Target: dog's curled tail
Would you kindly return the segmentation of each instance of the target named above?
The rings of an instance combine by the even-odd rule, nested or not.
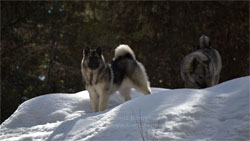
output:
[[[131,48],[127,45],[123,44],[119,45],[115,50],[115,54],[114,58],[117,59],[118,57],[127,56],[128,56],[128,55],[132,57],[132,59],[136,60],[134,59],[136,59],[134,53]]]
[[[211,47],[211,43],[209,37],[205,36],[207,35],[202,35],[199,39],[199,47],[202,48],[207,48]]]

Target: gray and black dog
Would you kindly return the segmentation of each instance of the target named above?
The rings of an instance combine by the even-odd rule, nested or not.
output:
[[[202,35],[199,40],[199,47],[201,48],[196,51],[189,54],[182,60],[180,70],[182,79],[183,79],[186,88],[204,88],[213,86],[219,83],[220,72],[221,72],[222,67],[222,63],[221,58],[219,52],[215,49],[211,47],[211,43],[209,37]]]
[[[81,64],[81,70],[86,89],[88,90],[90,96],[92,107],[94,112],[102,111],[106,109],[108,104],[109,96],[115,92],[115,91],[119,91],[126,101],[131,99],[130,92],[130,88],[134,88],[141,92],[145,94],[150,94],[151,92],[150,86],[146,72],[144,66],[140,62],[136,60],[134,53],[128,45],[119,45],[115,50],[115,55],[113,60],[111,64],[106,64],[103,56],[101,48],[97,48],[96,50],[90,50],[89,48],[85,48],[83,52],[83,58]]]

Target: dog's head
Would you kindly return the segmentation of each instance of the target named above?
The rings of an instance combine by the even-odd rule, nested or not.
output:
[[[99,46],[97,49],[93,50],[91,50],[87,47],[83,50],[83,54],[82,65],[90,69],[95,70],[103,66],[105,63],[104,57],[103,57],[101,48]]]

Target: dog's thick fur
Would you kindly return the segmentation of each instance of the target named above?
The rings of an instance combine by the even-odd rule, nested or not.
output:
[[[210,87],[219,83],[219,79],[222,66],[221,58],[220,55],[217,50],[211,47],[211,43],[208,37],[204,35],[202,35],[199,40],[199,47],[201,48],[196,51],[189,54],[182,60],[180,69],[181,73],[181,76],[184,82],[186,88],[203,88]]]
[[[141,92],[145,94],[150,94],[151,91],[147,75],[144,67],[141,63],[137,61],[133,52],[129,46],[125,45],[120,45],[115,49],[115,53],[114,58],[111,64],[106,64],[100,48],[98,48],[95,50],[90,50],[87,48],[84,49],[83,54],[83,58],[81,64],[81,70],[86,89],[88,90],[90,96],[92,107],[94,112],[102,111],[106,109],[108,104],[109,96],[118,90],[125,100],[126,101],[131,99],[130,94],[130,88],[134,88]]]

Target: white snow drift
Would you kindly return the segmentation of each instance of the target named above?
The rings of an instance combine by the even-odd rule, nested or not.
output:
[[[105,111],[96,113],[92,113],[88,93],[86,90],[75,94],[50,94],[34,98],[25,102],[19,106],[13,115],[1,124],[0,135],[0,140],[11,140],[9,141],[19,140],[82,140],[174,140],[249,140],[249,82],[250,76],[228,81],[213,87],[199,90],[191,89],[179,89],[173,90],[157,88],[152,88],[153,94],[146,96],[132,89],[132,95],[133,99],[124,103],[122,97],[117,93],[113,95],[110,99],[109,109]]]

